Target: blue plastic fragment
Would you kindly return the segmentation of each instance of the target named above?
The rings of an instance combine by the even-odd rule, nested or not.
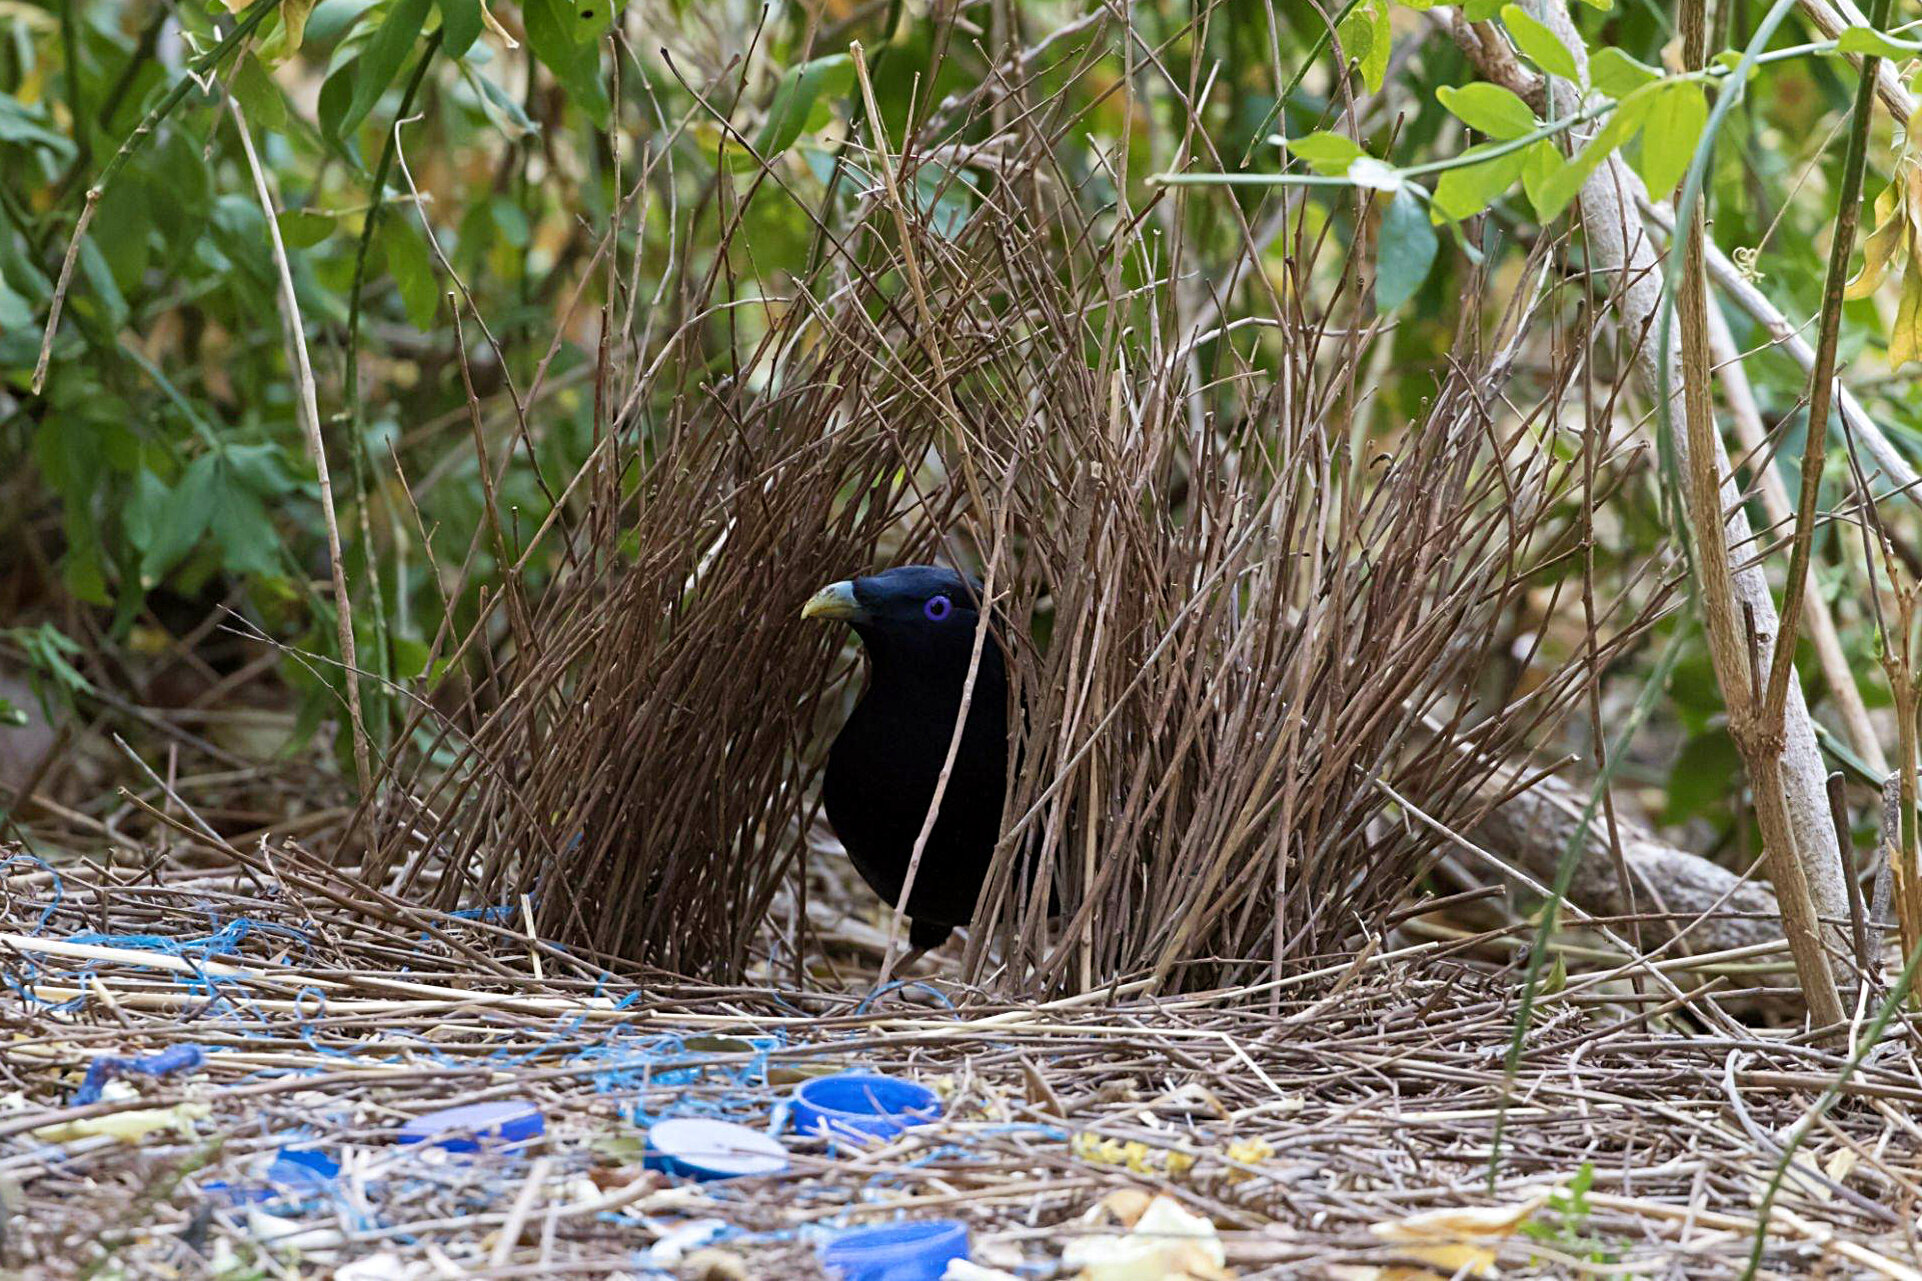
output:
[[[198,1044],[182,1044],[150,1056],[130,1057],[103,1056],[93,1060],[79,1088],[71,1100],[72,1105],[81,1106],[98,1102],[108,1081],[119,1076],[130,1075],[163,1076],[182,1071],[189,1071],[199,1068],[205,1060],[205,1051]]]
[[[820,1247],[817,1256],[828,1275],[844,1281],[939,1281],[951,1260],[969,1258],[970,1249],[968,1229],[961,1221],[949,1220],[904,1222],[843,1233]]]
[[[704,1117],[681,1117],[659,1121],[648,1129],[645,1166],[698,1179],[714,1179],[777,1174],[789,1167],[786,1149],[776,1138],[744,1126]]]
[[[321,1150],[284,1147],[278,1151],[261,1180],[233,1183],[223,1180],[210,1180],[201,1185],[204,1192],[231,1204],[242,1205],[281,1201],[307,1201],[330,1193],[340,1169],[339,1164]]]
[[[542,1135],[545,1129],[544,1117],[535,1105],[522,1100],[497,1100],[441,1110],[417,1117],[402,1127],[397,1136],[400,1143],[427,1143],[450,1151],[467,1152],[525,1142]]]
[[[340,1171],[340,1165],[321,1150],[285,1147],[280,1150],[266,1172],[267,1181],[290,1192],[317,1193],[330,1187]]]
[[[861,1139],[882,1139],[892,1137],[907,1127],[926,1124],[941,1117],[942,1104],[933,1091],[917,1084],[877,1074],[840,1074],[803,1081],[794,1092],[791,1113],[795,1130],[804,1134]]]

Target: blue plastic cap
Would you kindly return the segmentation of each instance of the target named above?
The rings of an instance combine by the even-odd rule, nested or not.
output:
[[[483,1145],[491,1147],[524,1142],[542,1135],[545,1128],[543,1115],[533,1104],[520,1100],[499,1100],[446,1109],[423,1115],[407,1123],[396,1136],[401,1143],[429,1143],[450,1151],[463,1152],[480,1151]]]
[[[701,1179],[714,1179],[777,1174],[789,1168],[786,1148],[775,1138],[744,1126],[705,1117],[670,1118],[654,1124],[647,1132],[648,1149],[644,1163],[650,1167]]]
[[[843,1281],[939,1281],[951,1260],[969,1258],[969,1235],[966,1225],[953,1219],[901,1223],[847,1232],[820,1247],[818,1255],[825,1272]]]
[[[793,1095],[792,1120],[797,1132],[858,1139],[889,1138],[908,1127],[932,1122],[942,1115],[941,1101],[931,1090],[917,1084],[877,1074],[844,1074],[810,1079],[798,1085]]]

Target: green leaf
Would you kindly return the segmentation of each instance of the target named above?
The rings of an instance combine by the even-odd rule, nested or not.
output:
[[[112,328],[117,329],[124,324],[128,314],[128,304],[116,281],[108,261],[93,238],[90,237],[82,242],[78,260],[81,271],[94,291],[95,299],[76,292],[71,299],[78,306],[98,306],[99,318]]]
[[[34,312],[30,303],[6,284],[4,277],[0,277],[0,331],[13,330],[24,330],[32,326],[34,321]]]
[[[1638,91],[1622,101],[1609,116],[1604,125],[1576,156],[1544,181],[1535,202],[1538,219],[1544,223],[1558,216],[1590,177],[1611,154],[1633,137],[1647,117],[1659,88],[1654,86]]]
[[[273,573],[278,566],[279,535],[260,500],[252,490],[237,482],[237,478],[223,474],[209,522],[210,531],[221,549],[224,567],[232,574],[261,575]]]
[[[458,59],[466,54],[478,37],[483,27],[481,0],[437,0],[442,22],[443,38],[443,49],[449,57]]]
[[[1700,86],[1691,82],[1675,82],[1667,85],[1656,97],[1643,130],[1638,170],[1654,199],[1662,199],[1672,192],[1685,174],[1703,134],[1708,112],[1706,96]]]
[[[1499,140],[1508,141],[1525,135],[1537,129],[1540,123],[1533,112],[1520,97],[1502,86],[1480,82],[1462,86],[1443,86],[1437,90],[1437,99],[1445,108],[1470,127]]]
[[[31,110],[16,99],[6,94],[0,94],[0,143],[18,143],[44,147],[62,159],[71,158],[75,152],[74,143],[53,130],[44,112]]]
[[[1612,12],[1614,8],[1614,0],[1583,0],[1590,7],[1602,13]]]
[[[133,493],[121,509],[123,529],[135,549],[143,551],[153,545],[171,496],[169,489],[152,471],[143,469],[133,474]]]
[[[765,160],[771,160],[786,151],[802,133],[816,101],[823,95],[836,96],[847,93],[854,83],[853,63],[847,54],[836,54],[816,59],[788,68],[778,85],[770,102],[767,116],[754,141],[754,152]]]
[[[397,679],[404,680],[415,679],[426,670],[430,653],[429,645],[419,640],[403,637],[396,637],[392,640],[395,664],[394,674]]]
[[[1490,21],[1496,17],[1506,0],[1469,0],[1463,7],[1464,16],[1470,21]]]
[[[358,59],[352,100],[337,130],[343,137],[364,119],[383,93],[396,82],[404,60],[417,41],[425,24],[432,0],[395,0],[394,5]]]
[[[505,118],[504,131],[513,136],[534,132],[537,127],[520,102],[497,85],[492,78],[478,75],[471,77],[472,81],[479,84],[485,101]]]
[[[338,222],[334,216],[306,210],[286,210],[277,214],[277,221],[284,244],[289,249],[307,249],[321,243],[331,235]]]
[[[423,332],[431,327],[440,300],[438,284],[428,246],[420,234],[405,220],[396,218],[383,221],[380,234],[388,268],[395,281],[410,323]]]
[[[1593,87],[1609,97],[1619,99],[1640,88],[1661,78],[1660,72],[1636,60],[1611,44],[1596,51],[1590,60],[1590,82]]]
[[[1467,163],[1445,170],[1439,178],[1431,200],[1432,209],[1444,219],[1457,221],[1479,214],[1516,182],[1526,164],[1529,149],[1521,148],[1493,158],[1477,162],[1471,159],[1495,149],[1497,144],[1480,144],[1465,151],[1458,159]]]
[[[1565,44],[1546,26],[1513,3],[1503,5],[1500,12],[1503,23],[1521,51],[1545,72],[1579,83],[1579,78],[1574,57]]]
[[[282,0],[277,13],[278,25],[259,47],[259,57],[269,65],[279,65],[298,52],[304,42],[306,31],[316,0]]]
[[[1543,207],[1543,193],[1555,174],[1560,171],[1566,162],[1562,154],[1551,141],[1544,139],[1530,145],[1524,153],[1526,159],[1522,174],[1523,187],[1532,208],[1538,211]]]
[[[1387,0],[1364,0],[1337,28],[1344,55],[1357,64],[1365,85],[1371,93],[1380,91],[1385,78],[1392,40],[1389,24]]]
[[[1318,173],[1327,176],[1345,175],[1352,162],[1366,154],[1354,140],[1342,135],[1326,131],[1319,131],[1300,138],[1290,139],[1285,142],[1286,149],[1306,162]]]
[[[1909,42],[1899,42],[1869,26],[1854,26],[1842,31],[1837,42],[1838,51],[1846,54],[1871,55],[1901,61],[1917,51],[1917,46]]]
[[[1436,255],[1438,240],[1425,210],[1412,192],[1405,188],[1396,192],[1383,216],[1378,234],[1376,273],[1374,293],[1377,312],[1383,314],[1393,311],[1409,299],[1426,279]]]
[[[292,491],[298,486],[284,469],[282,449],[277,445],[264,443],[251,445],[232,445],[225,448],[223,461],[226,469],[237,481],[264,497],[272,497]]]
[[[284,131],[287,119],[285,100],[281,91],[255,56],[250,53],[242,57],[232,79],[231,90],[244,111],[257,127],[279,132]]]
[[[144,588],[152,588],[197,545],[212,519],[219,492],[219,457],[208,452],[195,460],[165,502],[151,528],[140,566],[140,578]]]
[[[344,35],[367,12],[375,7],[379,0],[321,0],[314,7],[305,25],[304,40],[320,45],[330,45]]]
[[[329,74],[323,83],[317,102],[317,122],[324,137],[337,141],[346,141],[344,123],[351,105],[356,75],[356,62],[349,60]]]
[[[607,127],[610,108],[600,74],[600,48],[593,29],[611,7],[611,0],[580,0],[579,7],[567,0],[524,0],[522,14],[529,47],[535,56],[565,88],[571,100],[587,114],[597,127]]]

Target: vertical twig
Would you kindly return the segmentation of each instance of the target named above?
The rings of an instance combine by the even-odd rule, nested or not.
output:
[[[1676,307],[1681,323],[1681,384],[1686,442],[1683,489],[1697,553],[1698,579],[1713,663],[1729,714],[1730,732],[1751,774],[1754,804],[1787,937],[1805,997],[1816,1027],[1839,1025],[1846,1018],[1830,963],[1804,861],[1827,851],[1801,848],[1790,813],[1783,765],[1784,735],[1779,721],[1772,734],[1758,693],[1765,675],[1755,671],[1746,637],[1757,635],[1753,616],[1745,630],[1738,622],[1738,600],[1722,499],[1723,481],[1711,399],[1712,377],[1703,250],[1707,230],[1702,200],[1694,198],[1677,211],[1683,250]],[[1707,60],[1705,0],[1688,0],[1681,9],[1684,66],[1699,69]],[[1743,600],[1740,607],[1760,613],[1755,601]],[[1786,709],[1787,683],[1781,691]]]
[[[1878,57],[1869,54],[1862,61],[1845,156],[1843,180],[1837,197],[1836,226],[1826,273],[1814,370],[1810,374],[1807,429],[1800,469],[1801,485],[1790,558],[1763,713],[1764,736],[1780,738],[1808,576],[1825,454],[1826,436],[1836,377],[1836,357],[1845,287],[1859,220],[1869,128],[1873,118]],[[1872,0],[1871,24],[1879,29],[1887,24],[1891,0]]]
[[[337,627],[351,727],[358,790],[364,799],[372,777],[367,736],[362,716],[351,602],[344,569],[342,547],[318,409],[315,385],[290,265],[278,227],[275,205],[238,100],[228,102],[267,224],[271,253],[277,270],[282,324],[289,362],[296,375],[296,410],[316,470],[330,563]]]
[[[373,466],[367,439],[361,394],[360,355],[362,300],[370,248],[385,207],[387,184],[397,146],[398,122],[407,118],[419,89],[439,49],[444,33],[437,29],[429,39],[407,83],[395,117],[397,123],[387,133],[369,188],[369,206],[358,244],[348,302],[348,334],[344,373],[353,478],[362,546],[372,597],[376,654],[375,725],[383,750],[394,714],[386,683],[392,674],[392,646],[384,588],[375,557],[370,518]],[[400,594],[405,598],[404,580],[396,579]]]

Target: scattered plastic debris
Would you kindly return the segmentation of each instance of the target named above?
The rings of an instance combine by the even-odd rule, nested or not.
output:
[[[969,1234],[965,1224],[955,1219],[905,1222],[845,1232],[822,1245],[817,1253],[827,1275],[845,1281],[941,1281],[952,1260],[968,1258]]]
[[[169,1108],[135,1109],[50,1125],[33,1130],[34,1137],[45,1142],[62,1143],[93,1137],[108,1136],[123,1142],[133,1143],[156,1131],[173,1130],[185,1138],[194,1137],[194,1121],[211,1115],[209,1106],[198,1102],[184,1102]]]
[[[1511,1204],[1470,1207],[1447,1207],[1371,1225],[1370,1232],[1380,1240],[1396,1244],[1400,1254],[1455,1277],[1487,1277],[1495,1275],[1499,1242],[1513,1234],[1549,1200],[1545,1192]]]
[[[730,1225],[721,1219],[703,1218],[690,1221],[667,1232],[646,1252],[647,1263],[657,1267],[673,1267],[693,1252],[720,1240],[730,1229]]]
[[[1062,1263],[1080,1281],[1222,1281],[1235,1275],[1226,1269],[1225,1251],[1210,1220],[1190,1213],[1166,1195],[1153,1197],[1138,1213],[1127,1233],[1094,1235],[1071,1240],[1063,1253]],[[1112,1217],[1125,1221],[1143,1194],[1130,1189],[1134,1196],[1124,1199],[1118,1193],[1095,1207],[1086,1218],[1093,1223]]]
[[[205,1061],[205,1052],[200,1045],[189,1043],[173,1046],[152,1055],[131,1057],[103,1056],[93,1060],[79,1088],[71,1100],[72,1106],[85,1106],[99,1101],[109,1080],[131,1075],[158,1077],[199,1069]]]
[[[1023,1281],[1016,1274],[999,1269],[976,1264],[964,1258],[957,1258],[949,1261],[939,1281]]]
[[[801,1083],[793,1093],[791,1120],[796,1132],[868,1142],[892,1137],[908,1127],[930,1123],[942,1116],[943,1106],[938,1096],[926,1087],[884,1075],[868,1073],[820,1077]]]
[[[536,1105],[520,1100],[498,1100],[467,1105],[424,1114],[407,1123],[396,1136],[400,1144],[428,1143],[452,1152],[469,1152],[531,1142],[545,1133],[545,1119]]]
[[[659,1121],[648,1130],[646,1163],[652,1168],[699,1179],[721,1179],[745,1176],[779,1174],[789,1165],[785,1147],[774,1137],[733,1123],[702,1117],[685,1117]]]

